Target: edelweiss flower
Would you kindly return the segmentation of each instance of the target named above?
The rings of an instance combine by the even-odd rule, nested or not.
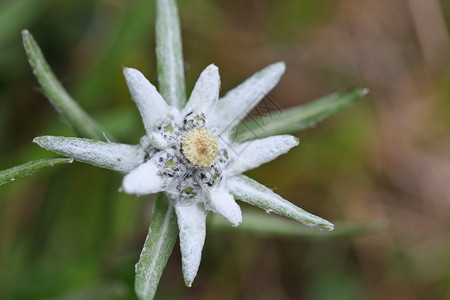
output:
[[[161,192],[166,192],[175,208],[178,221],[183,272],[186,284],[190,286],[196,275],[200,263],[202,250],[205,238],[205,219],[208,211],[214,212],[225,218],[234,226],[238,226],[242,220],[241,211],[230,191],[237,197],[244,195],[250,191],[255,195],[272,194],[277,204],[290,209],[295,206],[276,195],[270,190],[239,174],[272,160],[285,153],[298,144],[298,139],[289,135],[276,136],[240,143],[233,142],[232,133],[236,126],[245,116],[278,82],[285,69],[284,63],[276,63],[265,68],[219,99],[220,79],[217,66],[209,65],[200,76],[185,107],[182,110],[169,106],[153,85],[137,69],[125,68],[124,73],[131,95],[141,114],[146,132],[139,145],[129,145],[85,139],[48,136],[39,137],[34,140],[41,147],[83,162],[125,173],[121,190],[130,194],[143,195]],[[331,224],[323,220],[327,226]]]

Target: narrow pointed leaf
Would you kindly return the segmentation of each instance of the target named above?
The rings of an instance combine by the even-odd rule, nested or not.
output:
[[[177,221],[174,208],[165,194],[160,193],[155,205],[154,213],[151,225],[141,253],[139,261],[136,266],[135,290],[140,300],[145,300],[153,299],[157,289],[160,278],[175,244],[178,233]]]
[[[234,136],[235,142],[242,142],[267,137],[272,135],[293,133],[306,128],[312,127],[335,114],[344,108],[349,106],[357,100],[367,94],[369,90],[362,88],[356,88],[343,93],[337,93],[326,96],[316,101],[279,112],[275,112],[267,115],[251,119],[244,122],[237,127]]]
[[[137,145],[130,145],[114,143],[108,143],[90,139],[70,137],[46,136],[42,136],[40,137],[36,137],[33,141],[41,147],[67,157],[71,157],[79,161],[100,167],[124,173],[128,173],[144,161],[145,152]]]
[[[73,100],[58,80],[47,63],[41,50],[31,34],[26,30],[22,31],[23,42],[29,61],[34,73],[46,96],[58,112],[66,119],[69,124],[80,136],[100,140],[105,140],[104,130]]]
[[[159,91],[167,103],[180,109],[183,108],[186,102],[186,97],[183,60],[181,35],[180,30],[180,25],[177,8],[175,0],[156,0],[156,50],[158,71]]]
[[[66,163],[72,163],[74,158],[45,158],[39,160],[31,161],[24,164],[0,171],[0,185],[2,185],[28,175],[31,175],[36,172],[44,168]]]
[[[313,239],[344,238],[372,234],[386,229],[387,225],[386,220],[375,220],[346,224],[336,224],[334,231],[326,231],[310,230],[301,225],[297,222],[274,215],[264,213],[260,211],[256,211],[252,209],[243,210],[243,218],[244,222],[239,226],[235,228],[231,227],[229,223],[225,220],[216,215],[212,215],[207,227],[217,231],[236,231],[248,234],[267,237],[299,237]]]
[[[243,175],[238,175],[228,179],[226,185],[231,194],[236,198],[240,200],[263,209],[267,212],[272,212],[293,219],[311,227],[328,230],[333,230],[334,225],[326,220],[307,212],[281,197],[268,188],[249,178]]]

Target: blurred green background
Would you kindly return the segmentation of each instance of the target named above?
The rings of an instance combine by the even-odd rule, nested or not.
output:
[[[209,225],[201,266],[194,286],[189,289],[182,284],[180,248],[176,245],[160,283],[156,299],[450,299],[450,89],[449,38],[450,2],[442,0],[339,0],[192,0],[179,2],[187,84],[189,92],[203,68],[213,62],[219,67],[222,78],[222,94],[268,64],[278,61],[286,61],[288,71],[270,95],[281,108],[292,107],[331,93],[357,86],[370,87],[370,95],[319,126],[299,133],[300,147],[249,174],[295,204],[338,224],[387,219],[388,228],[375,234],[328,239],[299,236],[256,235],[237,229],[224,231]],[[20,30],[26,28],[33,34],[57,75],[76,100],[107,129],[123,142],[136,144],[144,131],[138,112],[130,98],[122,73],[122,66],[139,68],[155,84],[154,4],[152,0],[0,0],[0,170],[51,154],[32,144],[33,137],[46,134],[74,136],[42,94],[29,66],[21,42]],[[134,270],[151,220],[153,197],[138,198],[120,193],[121,174],[78,163],[51,168],[0,187],[0,299],[135,299],[133,288]]]

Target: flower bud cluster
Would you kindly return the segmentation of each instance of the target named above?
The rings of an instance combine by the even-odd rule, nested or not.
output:
[[[141,145],[148,154],[147,160],[157,156],[157,164],[159,171],[159,175],[164,179],[166,191],[171,194],[174,199],[178,201],[188,201],[188,202],[204,190],[210,188],[222,180],[222,170],[228,166],[229,160],[225,146],[220,144],[218,138],[210,131],[206,127],[207,123],[204,114],[189,113],[180,123],[180,125],[172,121],[164,123],[155,130],[149,139],[141,139]],[[158,151],[157,148],[165,148]]]

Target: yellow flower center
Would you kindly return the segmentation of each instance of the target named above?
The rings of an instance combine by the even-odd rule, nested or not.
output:
[[[218,152],[218,148],[217,137],[207,130],[203,128],[198,128],[190,131],[183,136],[181,145],[182,151],[187,160],[194,165],[204,167],[212,165],[217,157]]]

